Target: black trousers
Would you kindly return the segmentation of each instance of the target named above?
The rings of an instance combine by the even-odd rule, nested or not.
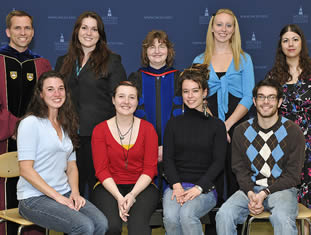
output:
[[[80,136],[80,146],[77,151],[76,154],[76,160],[79,173],[79,187],[80,195],[88,199],[92,198],[91,197],[91,194],[93,190],[93,187],[97,181],[96,177],[95,176],[95,170],[93,164],[92,152],[91,143],[91,136]]]
[[[127,224],[128,226],[128,235],[151,235],[151,229],[149,225],[150,220],[151,216],[156,209],[159,199],[159,190],[151,183],[147,188],[140,193],[136,198],[136,201],[129,211],[129,215]],[[116,200],[102,185],[98,185],[95,189],[93,193],[92,200],[95,206],[96,206],[104,213],[108,220],[109,231],[105,235],[121,235],[122,229],[122,221],[119,214],[118,204]],[[117,185],[118,188],[121,194],[124,196],[131,191],[134,186],[133,184],[129,185]]]

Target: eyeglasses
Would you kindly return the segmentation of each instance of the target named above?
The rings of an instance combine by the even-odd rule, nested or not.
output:
[[[276,101],[277,100],[277,96],[275,95],[269,95],[267,96],[259,94],[259,95],[256,96],[256,99],[259,101],[265,101],[267,99],[269,101]]]

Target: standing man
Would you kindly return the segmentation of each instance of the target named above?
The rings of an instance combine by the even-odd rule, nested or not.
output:
[[[33,93],[33,89],[35,85],[37,78],[44,72],[51,70],[51,66],[48,60],[43,58],[29,50],[28,47],[31,42],[34,35],[33,18],[27,13],[23,11],[14,10],[7,15],[6,20],[6,34],[10,41],[8,45],[0,48],[0,154],[9,151],[16,151],[16,144],[14,131],[17,120],[24,115],[28,104]],[[16,193],[16,180],[8,183],[7,192],[8,208],[17,206]],[[4,180],[0,177],[0,209],[4,209]],[[3,225],[0,229],[0,234],[5,234]],[[11,231],[6,234],[13,234]]]
[[[281,235],[290,235],[297,234],[296,221],[296,217],[298,213],[297,198],[297,191],[296,187],[300,182],[300,173],[303,165],[305,153],[304,154],[305,143],[304,136],[299,127],[291,121],[277,114],[282,101],[283,94],[281,85],[275,80],[268,79],[262,81],[257,84],[253,91],[253,101],[257,111],[257,117],[244,122],[237,127],[233,136],[232,155],[232,168],[237,177],[240,189],[225,202],[217,213],[216,218],[217,234],[226,235],[237,234],[236,225],[244,223],[249,213],[257,215],[266,210],[271,213],[270,220],[274,228],[274,234]]]

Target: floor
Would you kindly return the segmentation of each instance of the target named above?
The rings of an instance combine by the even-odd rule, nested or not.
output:
[[[273,229],[270,223],[268,222],[254,222],[254,224],[251,228],[251,234],[254,235],[273,235]],[[152,230],[152,235],[165,235],[165,232],[164,228],[158,228]],[[54,231],[50,231],[49,235],[62,235],[62,233],[59,233]],[[127,235],[127,229],[124,225],[122,235]]]
[[[251,235],[273,235],[273,229],[270,223],[271,222],[252,222],[254,223],[251,228]],[[164,228],[158,228],[152,230],[152,235],[165,235],[165,231]],[[126,227],[123,227],[123,230],[122,235],[127,235],[127,231]]]

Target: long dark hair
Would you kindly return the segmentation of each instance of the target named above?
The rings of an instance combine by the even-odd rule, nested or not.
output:
[[[269,73],[267,74],[266,78],[271,78],[275,79],[282,85],[292,80],[292,77],[289,71],[289,67],[286,60],[286,57],[282,50],[282,39],[283,35],[287,32],[293,32],[299,35],[301,39],[301,51],[299,57],[299,66],[302,71],[299,77],[299,79],[303,80],[307,78],[307,76],[311,74],[311,60],[309,56],[306,40],[303,32],[299,27],[298,25],[294,24],[289,24],[282,28],[282,29],[280,33],[280,37],[278,43],[277,51],[276,52],[275,63],[273,67]]]
[[[86,11],[79,16],[75,23],[73,31],[71,40],[69,45],[68,52],[65,58],[62,66],[60,71],[63,75],[67,75],[72,73],[77,61],[81,64],[85,55],[84,54],[81,44],[78,37],[79,31],[81,27],[83,19],[90,17],[96,20],[99,35],[99,39],[94,50],[91,53],[90,58],[90,62],[91,66],[94,70],[97,76],[106,77],[108,73],[108,60],[111,53],[107,45],[106,35],[105,33],[104,24],[101,18],[97,13],[90,11]]]
[[[57,120],[63,129],[69,136],[72,142],[75,149],[79,146],[77,133],[78,127],[78,119],[71,100],[70,94],[66,86],[65,80],[63,76],[58,72],[52,70],[42,74],[38,80],[35,86],[33,95],[27,109],[26,114],[21,120],[25,118],[30,115],[33,115],[40,118],[48,118],[48,107],[44,101],[41,97],[41,93],[43,88],[44,81],[49,78],[58,78],[62,80],[65,88],[66,94],[66,99],[63,105],[59,108]]]

